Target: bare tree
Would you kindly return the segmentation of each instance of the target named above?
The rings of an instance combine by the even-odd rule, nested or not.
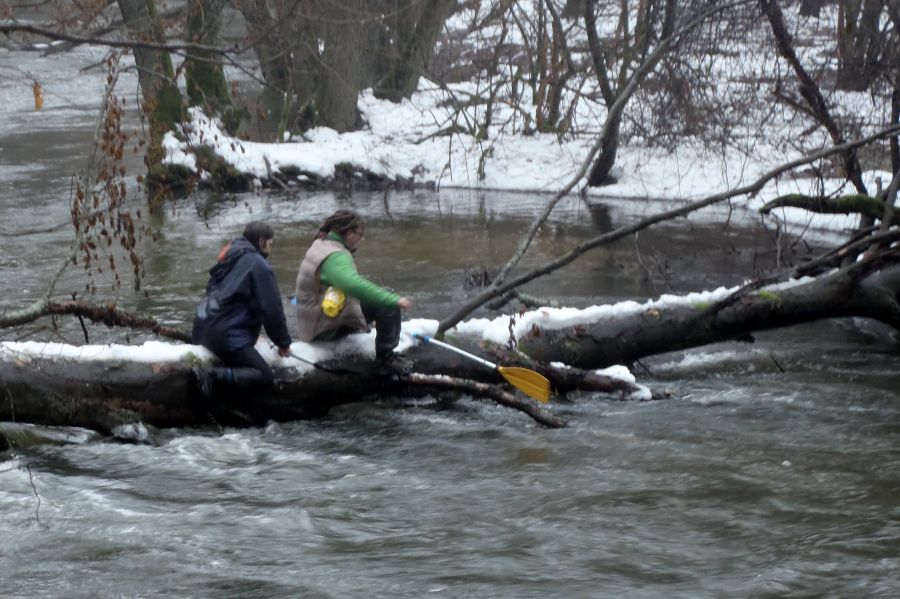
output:
[[[149,168],[161,163],[163,156],[161,144],[163,136],[183,119],[183,102],[175,80],[175,72],[169,53],[163,49],[136,47],[134,53],[144,104],[144,112],[148,115],[150,138],[145,160]],[[128,29],[140,40],[151,41],[164,45],[166,40],[163,24],[156,10],[154,2],[141,0],[117,0]]]
[[[186,89],[190,106],[202,106],[207,114],[218,114],[222,116],[228,130],[232,133],[238,128],[240,118],[232,111],[230,94],[223,70],[221,54],[206,50],[199,49],[192,52],[186,57],[184,65]],[[188,5],[188,15],[187,20],[188,40],[199,45],[210,47],[217,47],[221,45],[222,14],[227,0],[189,0]]]
[[[284,121],[281,130],[304,129],[313,125],[326,125],[343,132],[358,127],[360,123],[356,107],[359,91],[374,86],[379,96],[396,101],[409,96],[415,91],[419,78],[425,70],[444,22],[456,4],[453,0],[422,2],[418,0],[295,0],[289,3],[260,0],[235,0],[235,4],[247,22],[252,46],[256,52],[265,81],[271,90],[270,106]]]
[[[842,89],[859,91],[868,89],[875,79],[884,73],[886,62],[885,58],[892,53],[891,41],[890,21],[885,21],[885,27],[881,23],[885,8],[885,0],[842,0],[838,3],[837,50],[838,61],[837,88]]]
[[[411,2],[407,0],[384,0],[384,35],[388,38],[377,44],[384,54],[385,72],[375,86],[375,96],[396,102],[410,97],[417,88],[419,79],[429,66],[434,49],[446,20],[456,5],[456,0],[437,0],[430,2]]]

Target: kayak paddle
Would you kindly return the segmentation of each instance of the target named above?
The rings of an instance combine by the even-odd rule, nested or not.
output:
[[[521,367],[499,366],[487,360],[429,336],[417,333],[412,333],[413,337],[449,350],[478,362],[485,366],[498,371],[500,375],[515,387],[536,400],[545,403],[549,401],[550,387],[550,381],[537,372]]]

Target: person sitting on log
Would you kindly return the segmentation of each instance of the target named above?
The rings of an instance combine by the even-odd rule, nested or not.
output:
[[[295,294],[299,324],[298,339],[306,342],[334,340],[351,333],[369,332],[369,323],[374,322],[376,330],[375,347],[377,372],[384,374],[409,372],[410,363],[398,357],[394,350],[399,343],[401,328],[401,310],[408,310],[412,305],[411,301],[373,283],[358,273],[353,256],[365,237],[365,222],[356,212],[339,209],[322,223],[300,266],[296,281]]]
[[[274,384],[274,375],[270,366],[254,347],[263,326],[271,341],[278,347],[278,354],[283,357],[290,356],[292,340],[288,330],[280,292],[274,273],[267,260],[274,237],[273,228],[265,222],[253,221],[246,226],[241,237],[235,238],[220,251],[217,264],[211,268],[205,295],[197,306],[192,333],[193,343],[202,345],[214,353],[224,363],[224,367],[191,369],[191,378],[205,400],[211,399],[217,391],[238,393],[265,392]]]

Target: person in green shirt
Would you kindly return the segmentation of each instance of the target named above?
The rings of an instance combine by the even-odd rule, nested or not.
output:
[[[399,342],[401,327],[401,310],[408,310],[412,305],[411,300],[379,286],[359,274],[352,256],[365,237],[365,221],[356,213],[349,210],[338,210],[322,223],[300,266],[296,281],[295,294],[299,324],[298,340],[308,342],[333,340],[348,334],[369,331],[369,323],[374,322],[376,330],[375,346],[377,363],[380,368],[403,371],[408,369],[408,363],[397,356],[394,349]]]

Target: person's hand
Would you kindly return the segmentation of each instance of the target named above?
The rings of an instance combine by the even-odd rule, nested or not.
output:
[[[285,346],[287,347],[279,347],[278,350],[278,355],[281,357],[290,357],[292,352],[290,346]]]
[[[402,311],[409,310],[412,306],[412,301],[405,297],[401,297],[398,301],[398,305]]]

